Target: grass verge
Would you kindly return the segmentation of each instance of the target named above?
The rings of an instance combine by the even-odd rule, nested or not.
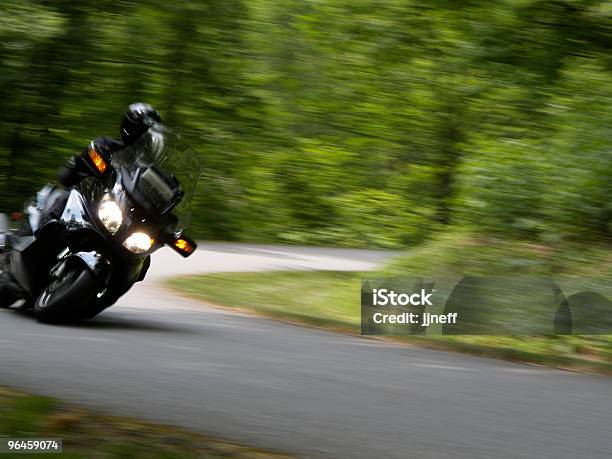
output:
[[[255,273],[220,273],[188,277],[170,280],[169,286],[191,297],[219,305],[247,310],[272,317],[355,333],[359,333],[360,317],[359,296],[361,273],[321,271],[296,272],[276,271]],[[550,248],[517,242],[493,240],[454,235],[440,239],[397,259],[378,273],[368,273],[367,276],[426,275],[430,273],[447,276],[470,274],[516,275],[595,276],[606,279],[612,274],[612,258],[608,247],[595,248],[565,247],[563,251],[556,251]],[[430,336],[397,338],[421,346],[590,372],[612,374],[612,335],[587,336]]]
[[[153,424],[129,418],[105,415],[88,410],[66,405],[51,398],[30,395],[16,390],[0,387],[0,436],[19,438],[46,437],[56,437],[63,438],[63,458],[120,458],[124,459],[137,458],[167,459],[200,458],[238,458],[242,459],[261,458],[277,459],[291,457],[284,454],[261,450],[202,435],[186,432],[173,427]],[[39,454],[19,454],[13,456],[21,458],[39,457]]]

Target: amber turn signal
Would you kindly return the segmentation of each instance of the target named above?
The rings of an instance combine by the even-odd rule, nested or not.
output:
[[[90,148],[88,152],[89,157],[98,171],[103,174],[106,170],[107,169],[107,165],[104,159],[95,149],[96,148]]]
[[[173,241],[172,248],[184,257],[188,257],[196,250],[197,246],[195,242],[185,236],[181,236]]]
[[[175,241],[175,246],[181,251],[187,253],[192,253],[194,249],[190,243],[184,239],[181,238]]]

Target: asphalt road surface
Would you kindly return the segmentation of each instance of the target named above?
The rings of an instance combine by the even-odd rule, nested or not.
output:
[[[281,323],[268,319],[221,310],[172,295],[158,284],[163,277],[182,273],[276,269],[315,269],[366,270],[388,257],[389,253],[349,250],[227,244],[204,244],[204,248],[188,261],[166,250],[155,256],[150,278],[94,322],[76,326],[46,326],[14,311],[0,310],[0,384],[10,385],[108,411],[181,426],[258,446],[290,451],[309,457],[389,458],[612,458],[612,379],[410,347]]]

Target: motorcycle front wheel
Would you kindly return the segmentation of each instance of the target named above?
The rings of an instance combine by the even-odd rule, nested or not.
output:
[[[69,266],[64,264],[52,273],[49,283],[36,300],[34,307],[35,316],[40,322],[55,323],[79,318],[79,311],[87,305],[95,294],[96,288],[96,283],[92,273],[86,268],[79,265]]]

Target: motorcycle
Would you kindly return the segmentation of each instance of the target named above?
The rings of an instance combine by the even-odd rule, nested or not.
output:
[[[90,319],[112,305],[136,283],[144,280],[150,265],[151,254],[166,244],[185,258],[196,251],[197,244],[185,234],[196,184],[200,174],[200,167],[195,151],[182,145],[179,137],[167,128],[156,126],[151,128],[133,145],[114,154],[112,160],[98,152],[92,142],[82,157],[92,174],[67,191],[47,186],[37,193],[36,199],[26,206],[24,223],[20,229],[9,229],[7,216],[0,213],[0,306],[8,307],[22,299],[22,309],[33,309],[37,320],[50,323],[76,319]],[[48,218],[50,209],[55,209],[55,218]]]

